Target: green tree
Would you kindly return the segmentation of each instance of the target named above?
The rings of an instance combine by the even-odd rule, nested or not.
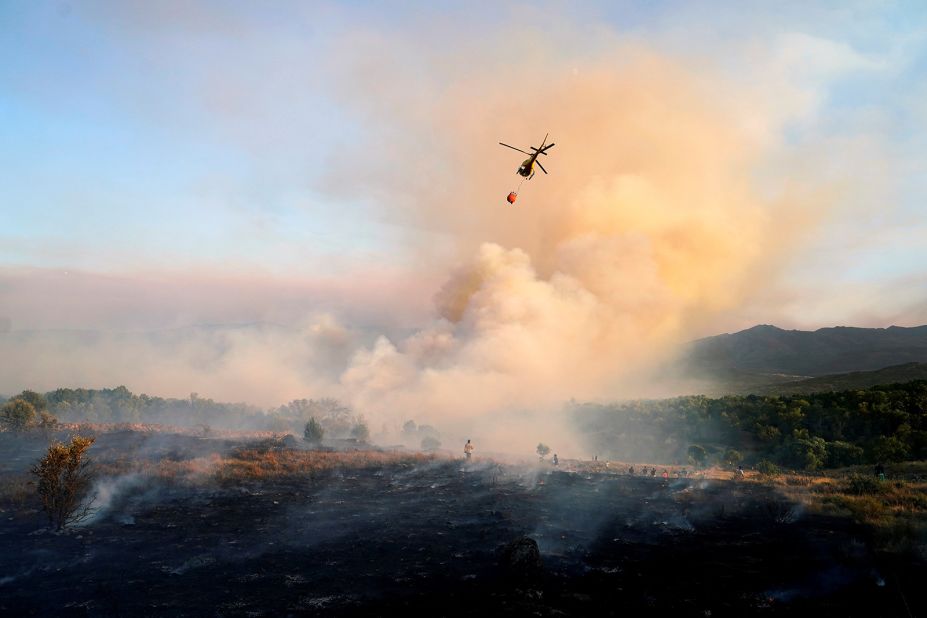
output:
[[[780,471],[778,466],[768,460],[764,459],[757,463],[756,468],[759,473],[763,475],[769,476],[778,475]]]
[[[910,449],[904,442],[895,436],[881,436],[875,440],[871,450],[871,459],[876,462],[900,462],[906,460],[910,454]]]
[[[320,444],[324,436],[324,430],[319,422],[312,416],[305,425],[304,434],[304,440],[309,443],[315,445]]]
[[[756,430],[757,437],[764,442],[771,443],[777,442],[781,438],[781,433],[777,427],[766,425],[759,425]]]
[[[550,447],[543,443],[539,443],[536,448],[536,452],[542,460],[550,451]]]
[[[439,449],[442,443],[435,437],[430,435],[425,437],[421,441],[421,446],[422,450],[429,451],[433,451]]]
[[[366,442],[369,438],[369,434],[370,434],[368,426],[365,420],[361,419],[354,426],[351,430],[351,436],[356,439],[362,442]]]
[[[691,445],[687,452],[689,461],[694,465],[700,467],[704,465],[707,458],[707,452],[705,448],[699,445]]]
[[[50,439],[53,432],[58,428],[59,424],[58,419],[53,415],[48,412],[43,410],[39,415],[38,426],[40,430],[44,433],[46,439]]]
[[[736,466],[743,461],[743,455],[738,451],[732,448],[728,448],[725,452],[724,457],[725,462],[732,466]]]
[[[20,399],[26,401],[31,404],[37,413],[47,410],[47,401],[45,396],[34,391],[28,390],[24,390],[13,399]]]
[[[844,467],[859,464],[863,462],[864,450],[860,447],[850,443],[842,441],[835,441],[826,443],[826,465],[830,467]]]
[[[780,451],[780,460],[787,465],[794,468],[808,470],[814,470],[823,466],[826,458],[826,443],[822,438],[814,437],[794,437],[787,440]],[[807,432],[796,431],[796,436],[805,436]]]
[[[34,406],[28,401],[24,399],[16,398],[4,404],[0,410],[0,423],[7,431],[20,432],[25,430],[34,424],[36,420],[36,411]]]

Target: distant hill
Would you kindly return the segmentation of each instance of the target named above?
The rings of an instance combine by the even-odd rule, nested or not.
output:
[[[878,370],[835,374],[801,380],[771,384],[754,390],[759,394],[798,394],[828,392],[865,389],[875,386],[910,382],[916,380],[927,380],[927,363],[918,363],[914,362],[884,368]]]
[[[682,358],[683,372],[693,378],[713,384],[706,392],[721,393],[809,392],[809,387],[824,390],[863,387],[924,377],[924,368],[916,365],[927,363],[927,326],[876,329],[848,327],[821,328],[815,331],[786,330],[770,325],[759,325],[740,332],[709,337],[692,342]]]
[[[771,325],[759,325],[743,331],[700,339],[692,343],[687,355],[687,361],[694,366],[709,371],[735,370],[762,373],[815,376],[856,371],[868,371],[909,362],[927,362],[927,326],[874,329],[847,327],[822,328],[815,331],[784,330]]]

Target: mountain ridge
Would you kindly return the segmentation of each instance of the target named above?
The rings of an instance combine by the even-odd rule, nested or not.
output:
[[[912,362],[927,362],[927,326],[872,328],[841,326],[820,328],[814,331],[786,330],[772,325],[762,324],[738,332],[721,334],[696,340],[690,343],[682,357],[692,373],[700,376],[733,371],[767,374],[782,374],[813,377],[858,371],[871,371]]]

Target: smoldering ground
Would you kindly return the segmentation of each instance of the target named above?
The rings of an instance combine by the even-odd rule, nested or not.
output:
[[[0,558],[0,610],[16,613],[166,614],[211,612],[238,614],[323,613],[341,615],[414,610],[454,616],[489,610],[495,615],[625,613],[630,609],[688,614],[796,614],[825,608],[845,616],[900,606],[897,591],[878,584],[885,567],[867,548],[863,532],[844,520],[790,511],[795,506],[768,486],[719,480],[661,479],[604,472],[588,462],[564,461],[565,471],[545,465],[506,465],[486,460],[433,459],[343,460],[339,466],[294,474],[278,472],[222,474],[220,462],[204,475],[170,476],[150,471],[101,479],[113,489],[106,510],[68,534],[50,534],[42,527],[39,513],[3,502],[0,530],[6,550]],[[216,444],[192,448],[185,437],[159,436],[150,454],[173,450],[178,461],[216,451]],[[538,569],[514,560],[505,547],[524,536],[538,542],[542,566]],[[222,453],[259,452],[257,462],[287,457],[286,448],[234,441]],[[138,453],[138,437],[125,434],[99,437],[103,446]]]

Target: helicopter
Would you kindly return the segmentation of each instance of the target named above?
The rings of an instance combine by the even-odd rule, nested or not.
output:
[[[530,147],[533,152],[533,154],[501,142],[499,144],[512,149],[529,155],[529,158],[524,161],[518,169],[516,173],[524,178],[519,185],[519,189],[524,180],[530,180],[535,174],[534,167],[535,163],[546,175],[548,173],[541,163],[537,160],[540,154],[547,155],[546,151],[556,145],[553,143],[546,145],[546,141],[549,135],[549,132],[545,137],[540,148]],[[510,204],[514,204],[518,194],[517,189],[510,192],[506,199]]]
[[[540,148],[530,147],[533,152],[533,154],[501,142],[499,144],[512,149],[529,155],[529,158],[524,161],[518,169],[517,173],[527,179],[531,179],[535,173],[534,167],[535,162],[546,175],[548,173],[541,163],[537,160],[539,155],[547,155],[546,151],[556,145],[553,143],[546,145],[546,140],[549,135],[548,133],[544,139]]]

